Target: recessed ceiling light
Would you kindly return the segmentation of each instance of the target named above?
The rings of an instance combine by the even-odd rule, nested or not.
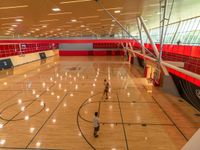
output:
[[[41,26],[44,28],[45,28],[48,26],[46,25]]]
[[[25,17],[23,16],[17,16],[15,17],[8,17],[0,18],[2,20],[17,19]]]
[[[5,139],[1,139],[0,142],[1,145],[4,145],[6,141]]]
[[[19,26],[15,24],[13,25],[11,26],[13,27],[15,27]]]
[[[41,143],[38,141],[36,144],[37,147],[40,147]]]
[[[13,28],[9,28],[10,32],[11,31],[15,30]]]
[[[15,21],[20,22],[24,21],[21,19],[16,19]]]
[[[49,13],[48,15],[52,16],[57,15],[61,15],[72,14],[72,12],[62,12],[58,13]]]
[[[34,29],[37,31],[41,30],[37,28],[38,29]]]
[[[116,10],[116,11],[113,12],[115,13],[120,13],[121,11],[120,10]]]
[[[72,19],[71,22],[77,22],[77,20],[76,19]]]
[[[116,25],[112,24],[111,24],[112,27]]]
[[[72,1],[60,2],[60,4],[66,4],[73,3],[86,2],[93,1],[91,0],[70,0]]]
[[[83,17],[78,17],[81,19],[87,19],[98,18],[100,16],[87,16]]]
[[[61,9],[57,7],[56,8],[52,8],[53,11],[56,12],[57,12],[61,11]]]
[[[86,26],[84,25],[79,26],[82,27],[82,28]]]
[[[89,28],[86,28],[86,30],[89,30]]]
[[[106,8],[105,10],[118,10],[123,9],[123,7],[115,7],[111,8]],[[105,9],[97,9],[97,11],[105,11],[103,10]]]
[[[59,19],[52,19],[50,20],[42,20],[39,22],[48,22],[55,21],[59,21]]]
[[[19,6],[12,6],[4,7],[0,7],[0,10],[10,9],[21,8],[25,8],[29,6],[27,5],[23,5]]]

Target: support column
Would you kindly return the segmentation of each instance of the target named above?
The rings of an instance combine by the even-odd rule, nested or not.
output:
[[[156,53],[157,59],[159,55],[159,52],[154,42],[149,33],[146,25],[142,17],[143,16],[140,16],[138,17],[141,23],[148,38],[153,48],[155,55]]]

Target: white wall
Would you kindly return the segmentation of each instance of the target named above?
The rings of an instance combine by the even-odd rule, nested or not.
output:
[[[57,53],[58,52],[54,50],[50,50],[48,51],[42,51],[34,53],[26,54],[22,56],[16,55],[17,56],[12,56],[8,57],[0,58],[0,60],[8,58],[10,58],[13,64],[13,66],[16,66],[31,62],[33,61],[40,60],[40,58],[39,53],[44,52],[46,55],[46,57],[50,57],[56,55]]]

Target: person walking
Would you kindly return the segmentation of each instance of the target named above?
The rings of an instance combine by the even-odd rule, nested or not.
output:
[[[109,84],[105,78],[104,83],[104,87],[105,85],[103,96],[103,98],[105,94],[106,95],[106,99],[108,99],[109,85]]]
[[[100,125],[98,114],[98,112],[95,112],[93,120],[94,134],[95,139],[97,136],[98,138],[98,133]]]

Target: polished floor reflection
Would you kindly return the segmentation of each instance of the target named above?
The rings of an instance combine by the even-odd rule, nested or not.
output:
[[[185,101],[180,101],[181,98],[163,93],[158,89],[152,88],[143,76],[140,68],[131,66],[128,63],[124,62],[122,57],[110,57],[51,57],[45,62],[35,62],[17,67],[11,71],[2,71],[0,82],[0,149],[44,149],[87,150],[91,149],[106,150],[179,150],[195,132],[200,126],[200,117],[193,115],[199,113]],[[94,111],[99,111],[101,125],[98,139],[93,137],[93,129],[92,122]],[[103,90],[104,86],[103,81],[105,78],[109,80],[111,86],[108,101],[103,96]]]

